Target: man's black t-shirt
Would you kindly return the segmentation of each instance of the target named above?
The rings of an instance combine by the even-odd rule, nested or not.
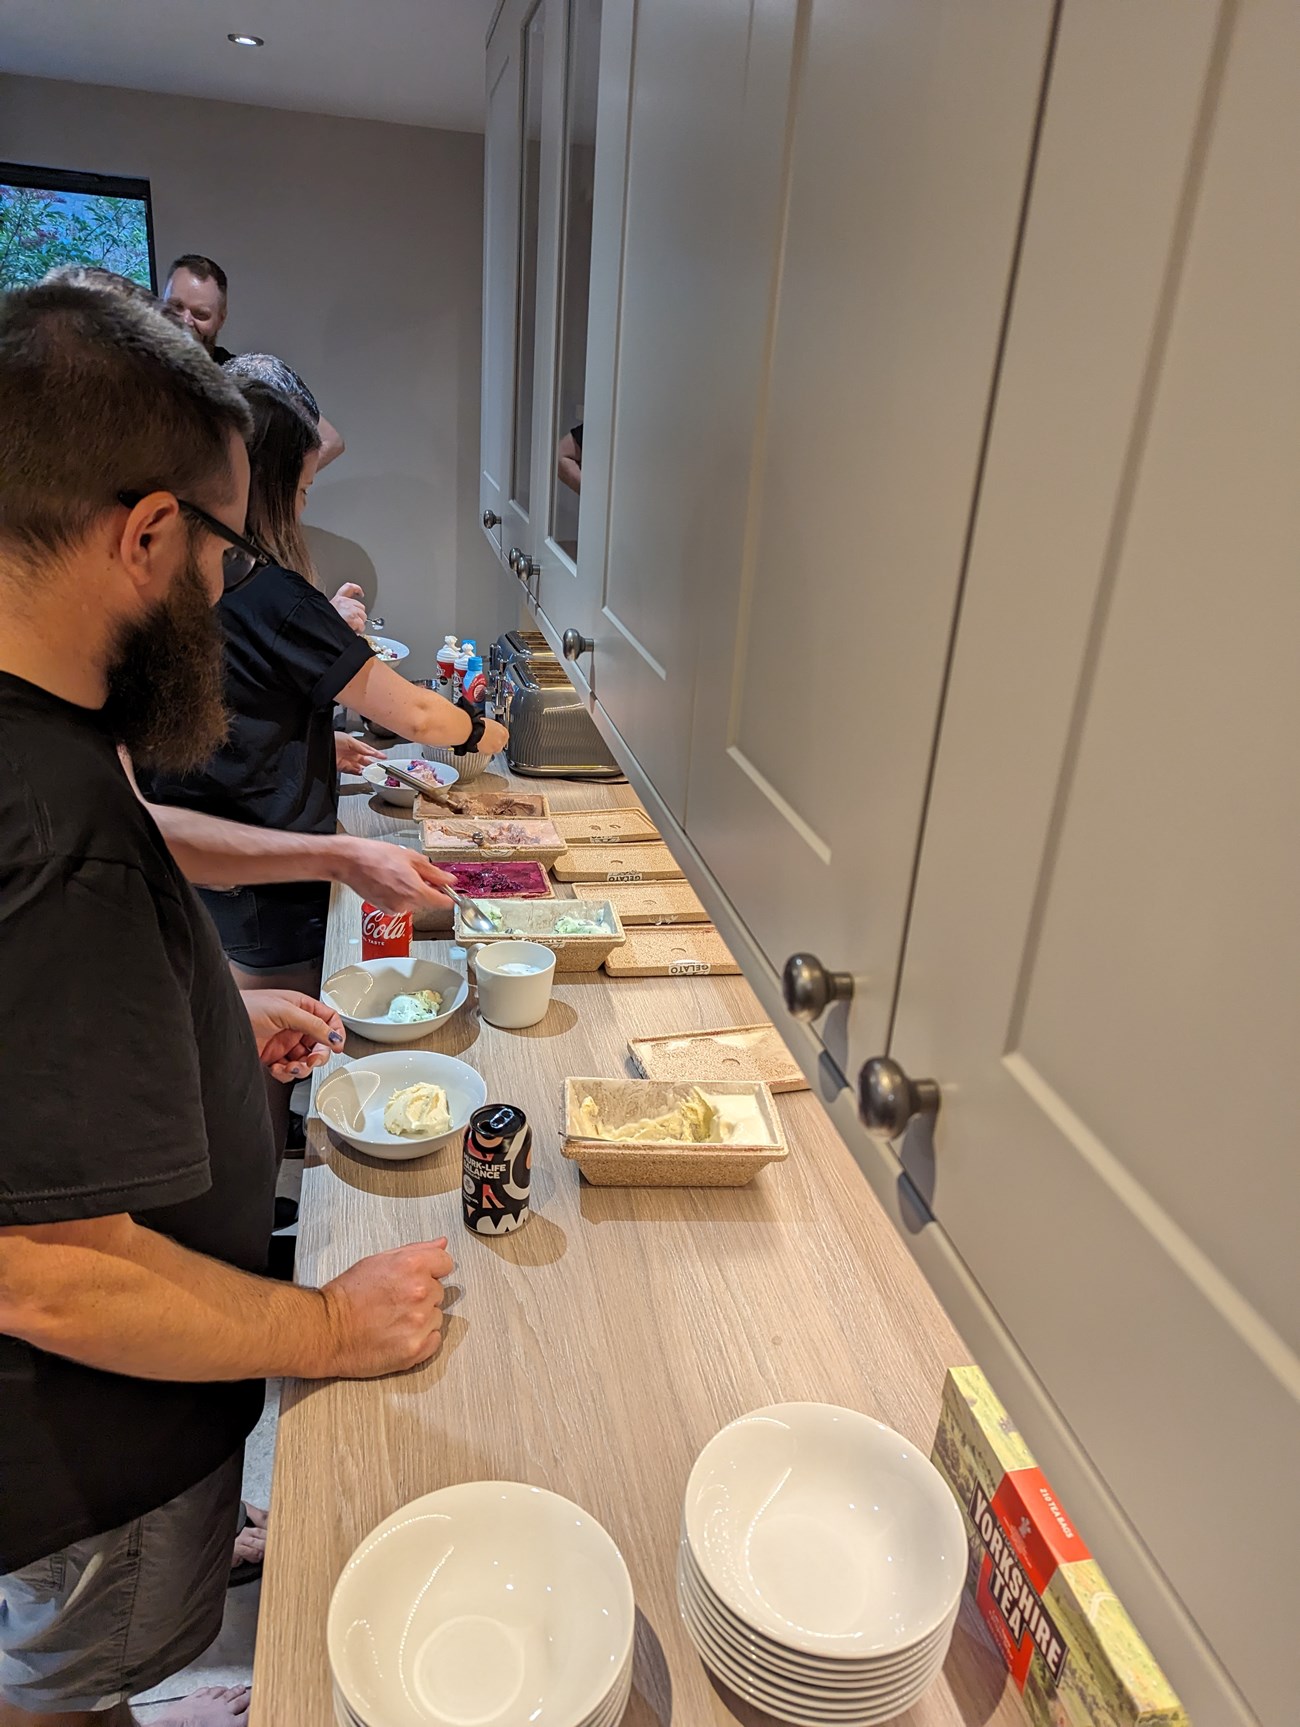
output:
[[[114,745],[95,714],[0,672],[0,1097],[0,1226],[38,1225],[126,1213],[184,1245],[252,1273],[265,1269],[276,1166],[261,1071],[247,1018],[211,924],[123,773]],[[0,1334],[0,1574],[154,1509],[203,1478],[236,1450],[259,1417],[263,1383],[178,1384],[103,1373]]]
[[[263,828],[314,834],[334,833],[337,823],[337,782],[333,728],[334,699],[373,655],[366,638],[352,631],[325,597],[297,573],[272,565],[221,602],[218,613],[225,635],[225,700],[231,716],[227,742],[203,771],[183,778],[143,774],[139,782],[150,801],[182,806]],[[204,894],[231,958],[255,966],[289,965],[319,953],[328,889],[317,883],[289,883],[244,890],[235,895]]]
[[[219,345],[214,345],[210,352],[212,358],[216,364],[223,365],[235,356],[231,351]]]

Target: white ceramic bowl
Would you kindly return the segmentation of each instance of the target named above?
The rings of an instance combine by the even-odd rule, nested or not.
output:
[[[459,755],[449,746],[424,745],[421,752],[427,761],[447,763],[456,767],[462,783],[468,783],[480,777],[488,768],[493,760],[491,756],[475,752]]]
[[[938,1631],[960,1598],[966,1572],[967,1544],[961,1513],[949,1488],[922,1451],[894,1431],[858,1412],[821,1404],[793,1403],[762,1408],[729,1425],[704,1447],[691,1473],[685,1495],[684,1524],[692,1555],[708,1588],[739,1619],[790,1649],[858,1661],[873,1654],[908,1650]]]
[[[697,1616],[689,1591],[679,1574],[679,1610],[693,1644],[707,1667],[726,1685],[776,1719],[807,1727],[873,1727],[896,1720],[932,1685],[942,1666],[942,1659],[924,1673],[882,1695],[830,1702],[804,1685],[789,1688],[772,1684],[766,1676],[735,1656]]]
[[[545,1016],[549,1006],[556,967],[556,956],[552,950],[538,942],[521,939],[495,939],[477,947],[473,959],[480,1013],[493,1026],[519,1030],[537,1023]]]
[[[607,1722],[611,1696],[624,1684],[632,1650],[636,1606],[626,1566],[609,1534],[579,1506],[543,1489],[510,1482],[474,1482],[451,1487],[416,1500],[379,1525],[354,1553],[335,1586],[327,1622],[327,1644],[333,1676],[351,1712],[362,1721],[390,1727],[562,1727]]]
[[[358,961],[332,974],[321,986],[321,999],[340,1014],[348,1030],[379,1044],[406,1044],[423,1038],[459,1011],[468,997],[468,978],[455,967],[413,956]],[[442,997],[442,1007],[435,1019],[409,1023],[395,1023],[385,1017],[394,995],[433,989]]]
[[[350,1062],[321,1082],[316,1095],[316,1109],[321,1118],[352,1146],[375,1157],[391,1160],[406,1160],[427,1155],[462,1135],[472,1113],[487,1102],[487,1088],[481,1076],[465,1063],[437,1052],[424,1050],[396,1050]],[[445,1090],[452,1119],[451,1127],[442,1135],[417,1138],[390,1134],[383,1124],[384,1107],[395,1092],[418,1083],[438,1084]]]
[[[679,1588],[691,1596],[697,1620],[737,1657],[747,1670],[761,1671],[772,1683],[807,1690],[809,1694],[872,1697],[896,1691],[900,1686],[943,1664],[960,1607],[960,1600],[936,1632],[915,1648],[857,1661],[809,1654],[789,1649],[745,1625],[711,1595],[686,1544],[682,1542],[678,1555]]]
[[[377,656],[383,659],[385,663],[392,664],[400,663],[409,656],[409,647],[395,639],[367,632],[367,639],[377,651]]]
[[[371,763],[362,769],[360,777],[370,785],[379,799],[394,806],[409,810],[413,808],[417,794],[414,789],[400,782],[392,787],[384,783],[389,772],[383,763]],[[426,771],[442,788],[454,784],[461,776],[457,769],[444,762],[423,760],[408,753],[394,753],[390,759],[408,771]],[[411,766],[413,760],[417,765],[413,770]]]

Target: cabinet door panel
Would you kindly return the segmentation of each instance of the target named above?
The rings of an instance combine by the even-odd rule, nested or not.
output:
[[[594,678],[601,703],[676,815],[684,813],[692,696],[699,634],[698,595],[722,563],[738,561],[752,427],[760,390],[765,324],[778,235],[780,177],[796,5],[783,0],[756,9],[746,0],[659,0],[636,9],[611,447],[585,440],[583,484],[609,484],[602,606],[595,633]]]
[[[554,64],[562,43],[564,15],[563,0],[538,0],[524,11],[516,37],[520,96],[517,182],[513,201],[516,224],[516,283],[509,429],[507,439],[507,483],[501,543],[507,552],[516,547],[531,555],[539,541],[545,505],[534,497],[535,398],[539,340],[544,346],[549,312],[545,263],[550,239],[548,198],[555,171],[547,113],[554,100]],[[499,30],[511,15],[509,8]]]
[[[1065,11],[927,821],[892,1048],[909,1072],[934,1075],[944,1099],[933,1135],[909,1133],[903,1159],[930,1189],[935,1211],[1203,1635],[1266,1727],[1295,1720],[1290,1642],[1298,1597],[1290,1558],[1300,1543],[1300,1290],[1295,1249],[1300,1203],[1293,1069],[1300,1040],[1300,898],[1294,886],[1300,831],[1294,739],[1300,734],[1300,514],[1293,462],[1300,439],[1300,236],[1295,219],[1294,165],[1300,158],[1300,14],[1282,5],[1237,9],[1170,4]],[[1226,1710],[1188,1695],[1194,1719],[1227,1719]]]
[[[825,1044],[841,1067],[884,1044],[962,561],[1045,68],[1051,9],[1004,0],[983,4],[833,1],[810,9],[790,133],[785,222],[764,395],[751,447],[747,509],[726,524],[745,554],[709,572],[700,592],[710,659],[700,666],[686,828],[775,966],[800,949],[857,978],[852,1009],[834,1008],[824,1023]]]
[[[555,282],[551,340],[539,361],[547,375],[537,397],[538,419],[545,412],[546,426],[535,435],[538,469],[535,488],[544,505],[545,532],[536,554],[541,569],[534,587],[539,609],[560,631],[590,623],[589,616],[578,616],[577,571],[581,514],[581,453],[586,397],[587,355],[596,183],[598,98],[603,0],[571,0],[556,111],[557,216],[555,226],[556,256],[549,274]],[[616,232],[621,215],[621,198],[612,215]]]
[[[518,221],[519,127],[519,71],[518,40],[508,16],[502,16],[488,46],[486,107],[480,509],[499,519],[487,532],[499,551],[509,474],[514,364]]]

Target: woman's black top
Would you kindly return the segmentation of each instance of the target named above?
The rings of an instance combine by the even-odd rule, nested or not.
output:
[[[140,774],[141,787],[149,801],[190,808],[257,827],[323,835],[335,832],[338,799],[333,728],[334,700],[373,654],[364,637],[352,631],[321,592],[295,572],[271,565],[220,604],[218,613],[225,635],[225,696],[231,718],[228,739],[204,770],[182,777]],[[277,883],[229,891],[201,890],[229,958],[248,969],[276,970],[317,958],[323,949],[328,883]]]

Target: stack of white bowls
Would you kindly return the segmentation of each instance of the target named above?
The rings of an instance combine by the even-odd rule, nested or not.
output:
[[[339,1727],[615,1727],[626,1707],[631,1688],[635,1609],[631,1581],[619,1551],[605,1530],[577,1505],[546,1490],[510,1482],[478,1482],[448,1488],[414,1501],[380,1524],[352,1555],[333,1593],[326,1632]]]
[[[967,1539],[956,1499],[926,1456],[896,1432],[859,1413],[822,1404],[796,1403],[771,1406],[743,1417],[715,1436],[699,1456],[687,1485],[678,1562],[678,1598],[685,1625],[704,1663],[734,1692],[781,1720],[807,1727],[875,1727],[905,1712],[931,1684],[943,1665],[959,1608],[967,1564]]]

